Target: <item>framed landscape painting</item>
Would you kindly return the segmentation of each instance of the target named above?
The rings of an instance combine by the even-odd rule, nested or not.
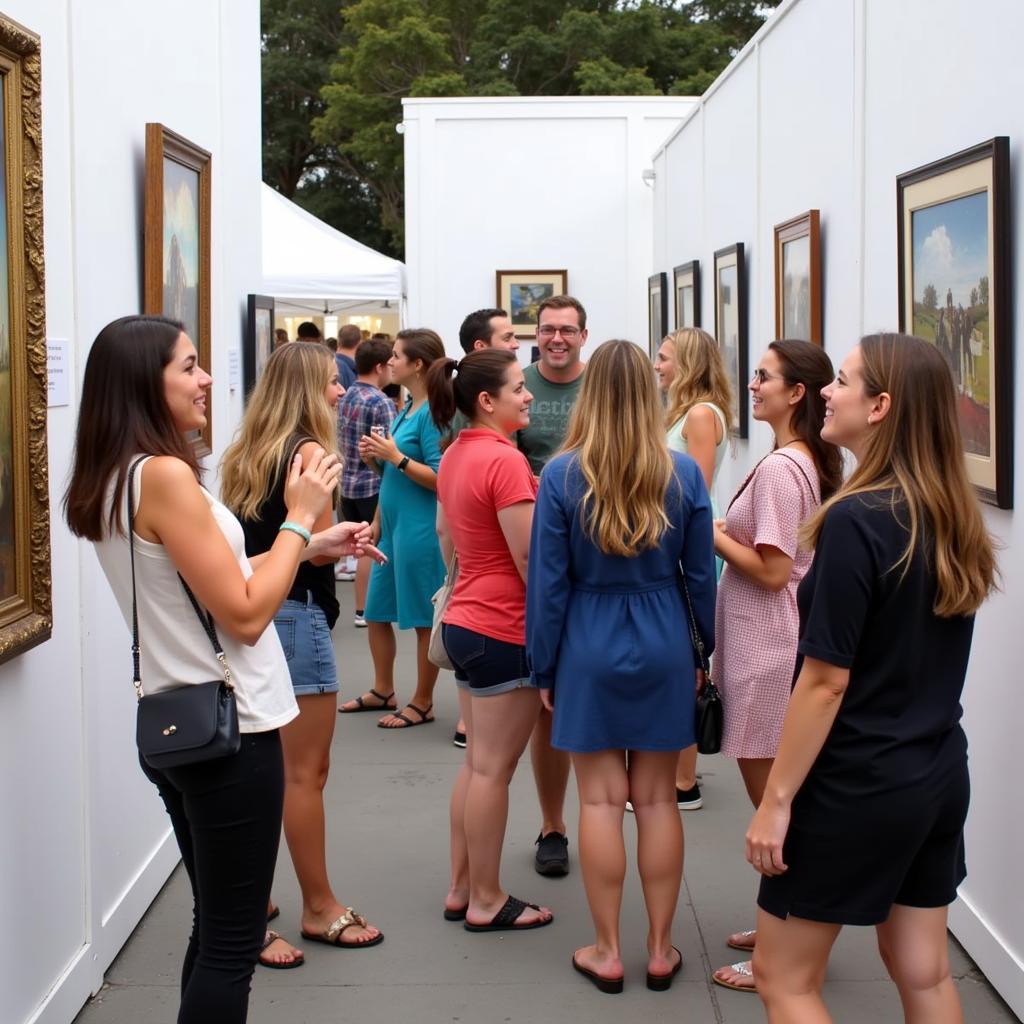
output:
[[[819,345],[823,343],[820,229],[820,210],[813,209],[774,227],[775,291],[775,338],[780,339],[792,339],[809,341]]]
[[[748,420],[747,381],[748,376],[746,286],[743,242],[714,252],[715,334],[733,390],[733,419],[736,435],[741,438],[748,438]]]
[[[673,273],[675,324],[677,330],[685,328],[701,326],[700,260],[694,260],[674,268]]]
[[[667,283],[667,274],[661,273],[648,277],[649,353],[653,360],[667,332],[668,308]]]
[[[1014,363],[1010,313],[1010,214],[1008,137],[999,137],[902,175],[897,180],[899,329],[934,343],[947,362],[955,385],[960,426],[969,474],[982,499],[1001,508],[1013,507],[1013,385]]]
[[[568,294],[567,270],[496,270],[496,306],[508,312],[518,339],[535,340],[539,304],[546,299],[558,295]]]
[[[243,348],[243,377],[246,399],[260,376],[274,348],[274,311],[275,305],[273,297],[252,294],[248,295],[246,331]]]
[[[47,362],[44,282],[41,73],[40,38],[0,14],[0,662],[6,661],[49,639],[52,631],[52,609],[47,457]]]
[[[198,351],[200,365],[209,372],[211,364],[210,226],[211,222],[211,154],[160,124],[150,122],[146,127],[144,305],[146,313],[163,315],[181,321]],[[212,395],[207,410],[207,426],[195,438],[197,455],[203,456],[212,452]]]

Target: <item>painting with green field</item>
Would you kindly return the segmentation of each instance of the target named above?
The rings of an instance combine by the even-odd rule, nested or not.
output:
[[[947,361],[956,387],[959,417],[966,452],[989,458],[993,449],[990,380],[991,361],[990,326],[989,212],[987,191],[980,191],[914,210],[911,217],[912,235],[912,257],[913,333],[934,343]]]

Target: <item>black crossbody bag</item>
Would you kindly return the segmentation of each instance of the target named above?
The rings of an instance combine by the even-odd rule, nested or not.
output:
[[[155,768],[168,768],[215,759],[237,753],[240,748],[240,736],[234,688],[224,652],[218,640],[212,616],[203,612],[190,588],[179,573],[179,579],[210,641],[223,672],[223,679],[195,684],[186,684],[149,695],[143,693],[140,665],[140,654],[134,556],[134,478],[140,459],[130,466],[128,477],[128,526],[132,573],[132,626],[133,682],[138,700],[136,740],[139,751],[146,763]]]
[[[682,588],[687,608],[691,639],[706,679],[704,687],[696,697],[695,728],[698,751],[702,754],[714,754],[720,751],[722,739],[724,719],[724,710],[720,692],[712,680],[709,661],[706,655],[704,644],[697,627],[692,603],[687,586],[685,572],[680,562],[679,569]]]

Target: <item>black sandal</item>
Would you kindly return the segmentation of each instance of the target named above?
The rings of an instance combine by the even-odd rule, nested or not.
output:
[[[361,695],[353,699],[357,706],[353,708],[338,707],[338,713],[345,714],[368,712],[383,712],[396,711],[397,703],[391,703],[395,698],[394,692],[386,696],[371,688],[368,692],[383,703],[376,705],[370,705],[366,703],[366,695]]]
[[[392,717],[396,718],[406,724],[400,726],[386,725],[381,720],[377,723],[379,728],[400,731],[404,729],[432,723],[436,720],[430,715],[433,705],[431,704],[424,710],[411,703],[407,703],[401,711],[390,710]],[[410,709],[420,717],[418,721],[413,720],[403,713]]]
[[[528,903],[510,895],[505,903],[488,924],[484,925],[471,924],[467,919],[464,923],[465,930],[472,932],[479,932],[528,930],[543,927],[553,922],[553,916],[546,919],[541,919],[521,924],[516,923],[523,911],[529,907],[538,911],[542,908],[535,904]]]

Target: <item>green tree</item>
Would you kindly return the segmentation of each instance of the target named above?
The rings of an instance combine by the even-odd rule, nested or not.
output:
[[[987,306],[989,301],[989,279],[987,275],[980,277],[978,288],[979,298],[979,304],[982,305]]]
[[[273,149],[265,149],[264,175],[286,193],[330,215],[332,222],[374,246],[402,250],[404,169],[402,138],[396,132],[403,97],[485,95],[698,95],[710,84],[776,4],[746,0],[331,0],[264,0],[265,129],[276,131]],[[268,59],[283,38],[290,59],[296,49],[288,33],[296,27],[298,7],[314,8],[329,24],[317,44],[309,75],[292,76],[284,59],[270,65],[275,83],[300,81],[284,127],[272,126],[266,100]],[[333,38],[334,55],[325,74],[323,48]],[[363,229],[344,227],[338,220],[363,218]],[[322,87],[313,98],[308,85],[319,74]]]
[[[938,305],[937,292],[933,284],[929,283],[924,287],[922,297],[922,303],[925,309],[932,311],[936,310]]]

